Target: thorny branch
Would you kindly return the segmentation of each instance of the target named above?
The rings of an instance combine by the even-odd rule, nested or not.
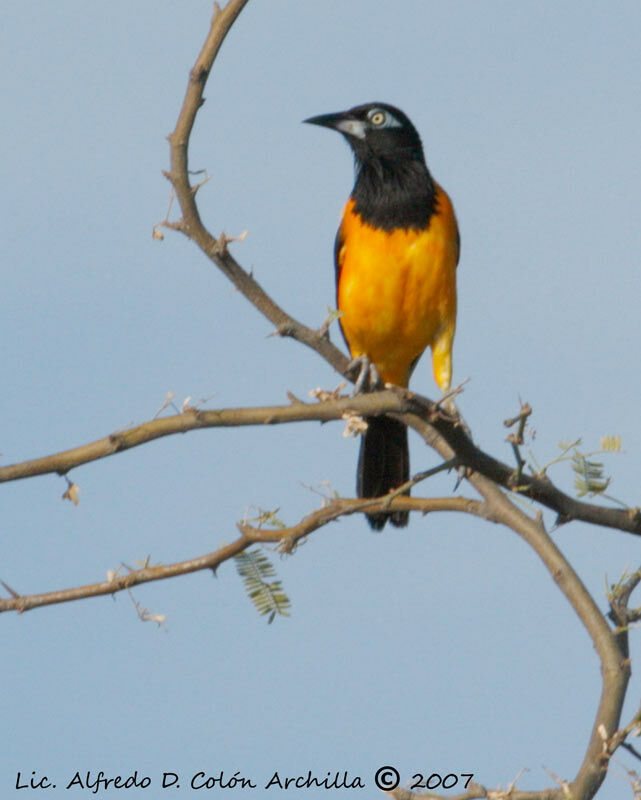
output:
[[[466,468],[466,478],[483,499],[405,497],[395,490],[387,497],[374,500],[332,499],[293,527],[269,530],[239,522],[239,538],[207,555],[170,565],[146,565],[122,575],[112,575],[104,582],[46,594],[22,596],[4,583],[10,598],[0,600],[0,612],[12,609],[19,611],[85,597],[112,594],[140,584],[202,569],[216,570],[219,565],[255,543],[274,543],[284,552],[291,552],[300,540],[338,517],[366,510],[409,509],[423,512],[452,511],[475,514],[513,529],[534,550],[560,588],[590,636],[601,662],[602,692],[584,760],[575,778],[551,789],[524,793],[512,785],[505,792],[474,785],[459,800],[488,797],[516,800],[586,800],[594,796],[605,777],[611,755],[640,724],[638,714],[626,728],[618,729],[629,674],[627,624],[636,612],[627,611],[627,602],[639,578],[633,577],[621,591],[612,593],[611,614],[618,628],[613,632],[574,570],[547,534],[540,515],[533,519],[515,506],[499,486],[517,492],[558,512],[558,523],[578,519],[640,535],[641,531],[640,510],[622,511],[579,502],[557,490],[545,476],[524,475],[519,449],[527,415],[524,410],[512,423],[520,422],[512,441],[517,461],[516,471],[475,447],[460,418],[445,413],[435,403],[407,392],[386,391],[360,397],[272,408],[207,411],[188,409],[181,415],[154,420],[76,449],[0,469],[0,480],[14,480],[48,472],[66,473],[73,467],[167,435],[203,427],[335,419],[347,412],[369,415],[388,413],[416,430],[445,461],[438,470],[455,464]],[[318,330],[309,329],[285,313],[229,253],[227,236],[213,237],[202,224],[196,203],[197,186],[190,185],[188,166],[188,143],[198,110],[204,101],[203,91],[220,46],[248,0],[230,0],[223,9],[216,5],[209,33],[190,75],[187,90],[174,132],[169,136],[171,167],[166,175],[174,187],[181,211],[180,220],[161,223],[190,237],[255,307],[274,325],[277,332],[308,345],[346,377],[347,358],[328,340],[326,326]],[[417,796],[403,789],[388,793],[399,800]]]
[[[428,420],[434,435],[440,435],[450,446],[460,465],[483,475],[504,488],[537,502],[557,513],[557,524],[577,520],[641,536],[641,513],[638,508],[629,509],[611,508],[577,500],[561,491],[545,476],[521,474],[516,482],[514,469],[475,446],[458,417],[453,417],[432,400],[408,391],[395,387],[384,391],[309,403],[298,400],[286,406],[200,410],[189,406],[180,414],[148,421],[136,426],[116,432],[96,441],[54,454],[6,466],[0,468],[0,483],[52,473],[65,475],[73,468],[144,444],[158,438],[205,428],[339,420],[349,413],[371,416],[389,413],[415,430]]]
[[[263,289],[250,273],[243,269],[230,253],[227,245],[231,240],[223,233],[217,239],[203,225],[196,202],[196,190],[190,185],[188,165],[188,145],[197,112],[204,102],[203,92],[214,61],[225,37],[248,0],[230,0],[223,10],[216,6],[209,33],[194,66],[191,70],[187,90],[175,129],[169,137],[171,169],[165,174],[174,187],[182,215],[178,221],[161,223],[166,227],[180,231],[197,244],[206,256],[213,261],[234,286],[241,293],[273,324],[280,335],[291,337],[313,349],[325,358],[339,373],[344,374],[348,363],[346,356],[331,343],[324,329],[318,331],[309,328],[288,315]]]
[[[300,540],[338,518],[365,510],[376,512],[390,507],[394,510],[412,510],[426,514],[438,511],[454,511],[486,517],[486,510],[483,502],[459,497],[435,498],[411,498],[398,496],[372,500],[333,498],[321,508],[311,513],[294,526],[274,529],[255,527],[245,522],[238,522],[240,535],[235,541],[208,554],[180,562],[167,565],[147,565],[139,569],[126,568],[126,574],[112,574],[105,581],[67,589],[40,594],[20,595],[15,589],[2,583],[12,597],[0,599],[0,613],[13,610],[19,613],[41,607],[91,597],[115,594],[141,584],[179,576],[206,569],[216,570],[220,565],[254,544],[276,544],[282,553],[291,553]]]

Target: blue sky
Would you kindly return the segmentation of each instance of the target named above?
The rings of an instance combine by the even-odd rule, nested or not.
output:
[[[462,237],[454,381],[470,380],[459,403],[480,445],[504,460],[511,458],[501,421],[517,412],[519,396],[534,406],[532,450],[541,464],[556,457],[558,441],[580,437],[593,450],[603,434],[621,434],[625,453],[607,460],[615,497],[638,504],[641,449],[638,415],[641,88],[638,65],[641,7],[633,1],[614,4],[337,0],[253,0],[232,29],[211,77],[193,138],[190,165],[212,176],[199,195],[201,214],[213,233],[249,233],[232,251],[284,308],[310,326],[319,325],[334,302],[332,244],[340,210],[352,183],[352,159],[341,137],[299,124],[302,119],[375,99],[402,107],[421,132],[430,168],[455,201]],[[139,588],[134,599],[168,619],[163,628],[141,623],[127,594],[3,617],[5,652],[0,710],[8,734],[0,758],[0,786],[11,796],[17,773],[55,776],[58,795],[77,770],[121,774],[240,774],[262,783],[272,775],[350,771],[369,786],[348,796],[376,796],[372,774],[383,764],[395,765],[406,781],[416,772],[470,773],[487,786],[507,785],[525,767],[521,788],[547,786],[546,769],[569,780],[579,765],[597,704],[600,670],[590,642],[545,570],[513,533],[476,519],[445,514],[413,519],[408,530],[373,535],[361,518],[348,518],[317,533],[289,559],[272,558],[293,604],[292,616],[268,626],[255,613],[232,566]],[[210,2],[55,3],[34,0],[13,6],[0,32],[4,111],[0,132],[4,192],[0,195],[3,277],[0,318],[3,359],[1,459],[7,464],[78,445],[153,416],[168,392],[216,407],[276,404],[339,381],[327,364],[298,344],[269,337],[270,327],[183,236],[169,232],[161,243],[150,234],[169,206],[168,145],[190,70],[209,26]],[[3,486],[3,537],[0,578],[24,594],[98,581],[123,562],[173,562],[205,553],[236,537],[235,523],[255,508],[275,508],[291,524],[320,503],[314,489],[327,483],[345,497],[352,494],[358,443],[342,438],[340,425],[206,431],[160,441],[72,472],[82,494],[79,507],[61,501],[65,480],[49,476]],[[632,536],[573,523],[553,535],[603,608],[605,581],[639,565],[639,542]],[[635,764],[619,753],[600,798],[631,797],[623,768]],[[414,372],[412,387],[436,396],[427,357]],[[412,438],[413,469],[432,467],[438,459]],[[452,478],[440,475],[422,489],[432,495],[452,493]],[[624,722],[636,709],[640,683],[633,677]],[[560,465],[551,476],[571,491],[572,474]],[[329,793],[309,789],[309,800]]]

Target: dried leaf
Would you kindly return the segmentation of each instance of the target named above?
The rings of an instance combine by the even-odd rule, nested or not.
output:
[[[79,493],[80,491],[78,485],[72,482],[69,482],[68,488],[62,496],[62,500],[70,500],[77,507],[79,503]]]

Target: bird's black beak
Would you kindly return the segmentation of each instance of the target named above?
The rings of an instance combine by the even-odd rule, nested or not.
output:
[[[329,128],[337,131],[343,134],[351,140],[365,139],[367,131],[367,125],[364,121],[357,118],[349,111],[340,112],[321,115],[306,119],[304,122]]]
[[[338,129],[338,125],[345,120],[346,116],[345,112],[336,112],[338,113],[321,114],[323,115],[314,116],[302,121],[305,123],[317,125],[333,129]]]

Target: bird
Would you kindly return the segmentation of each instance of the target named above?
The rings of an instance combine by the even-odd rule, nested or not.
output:
[[[342,214],[334,248],[337,309],[340,327],[352,359],[351,366],[360,368],[355,391],[375,387],[381,383],[407,387],[413,370],[426,347],[431,347],[433,372],[438,387],[444,392],[451,386],[453,345],[457,307],[456,272],[460,251],[460,238],[455,212],[448,194],[433,178],[427,166],[419,133],[405,113],[392,105],[377,102],[358,105],[346,111],[312,116],[303,122],[339,131],[350,145],[355,161],[355,182]],[[367,428],[362,436],[357,473],[357,496],[363,498],[380,497],[410,480],[407,427],[388,416],[366,417]],[[405,527],[409,520],[409,512],[396,510],[366,514],[371,528],[381,531],[389,520],[394,527]]]

